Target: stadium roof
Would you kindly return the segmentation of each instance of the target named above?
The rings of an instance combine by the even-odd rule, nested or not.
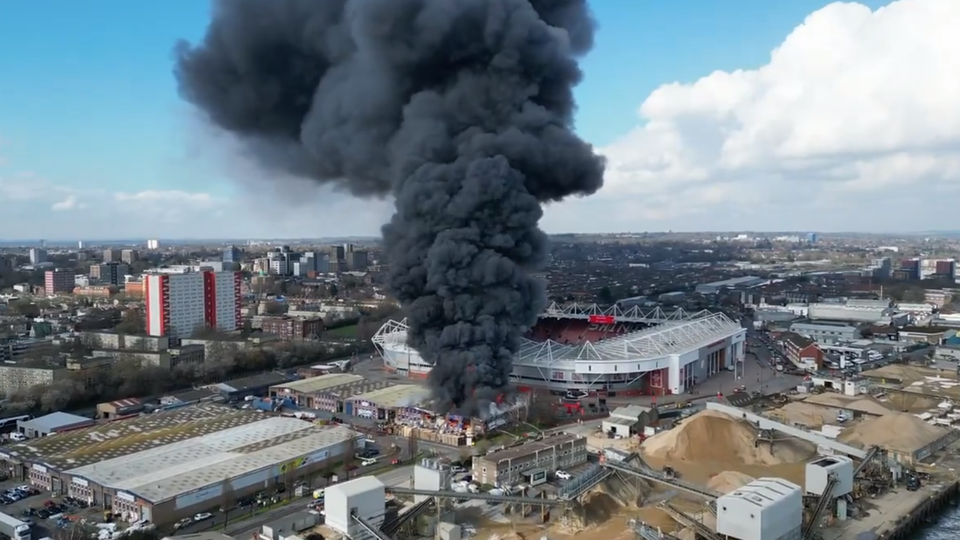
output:
[[[292,418],[274,417],[249,424],[169,444],[69,470],[68,474],[82,477],[103,486],[126,491],[156,503],[237,477],[306,456],[359,436],[360,434],[341,426],[317,426],[309,422]]]
[[[568,319],[584,319],[588,320],[592,317],[613,317],[614,322],[637,322],[660,323],[667,321],[678,321],[694,318],[708,312],[691,313],[679,308],[670,311],[666,311],[659,307],[641,309],[638,305],[624,310],[618,305],[604,308],[596,304],[584,304],[572,303],[563,305],[553,302],[542,313],[540,317]]]
[[[574,344],[564,344],[550,340],[540,342],[523,338],[519,352],[520,362],[549,363],[566,360],[571,361],[590,361],[629,360],[660,357],[693,350],[729,336],[742,329],[741,325],[723,314],[705,311],[691,315],[685,320],[669,320],[653,328],[604,339],[600,341]],[[389,321],[374,335],[374,342],[379,346],[403,350],[406,346],[406,320],[398,321]]]

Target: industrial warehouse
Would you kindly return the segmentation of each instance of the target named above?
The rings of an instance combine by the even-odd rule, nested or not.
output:
[[[271,416],[207,404],[110,423],[8,446],[0,455],[7,463],[13,476],[25,479],[39,489],[84,500],[107,508],[131,521],[139,519],[164,524],[221,506],[225,497],[240,498],[277,484],[288,483],[322,469],[363,445],[363,435],[341,426],[321,426],[294,418]]]

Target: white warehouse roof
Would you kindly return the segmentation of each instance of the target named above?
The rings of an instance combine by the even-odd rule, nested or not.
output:
[[[295,418],[275,417],[98,462],[66,471],[71,475],[87,479],[103,486],[130,492],[154,503],[170,499],[186,493],[320,451],[361,435],[342,426],[322,427]]]
[[[753,481],[733,492],[721,496],[719,500],[730,499],[735,499],[746,502],[759,508],[771,507],[801,490],[800,486],[779,478],[761,478]]]

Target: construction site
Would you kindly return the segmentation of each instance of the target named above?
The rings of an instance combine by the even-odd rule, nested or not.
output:
[[[375,536],[380,540],[415,538],[502,540],[550,539],[627,540],[855,540],[866,538],[901,539],[957,494],[958,430],[952,425],[953,403],[912,395],[908,403],[885,386],[868,393],[851,395],[821,390],[753,397],[734,405],[714,402],[634,428],[643,435],[613,439],[599,435],[586,438],[588,460],[577,465],[560,461],[568,453],[551,450],[553,457],[516,457],[504,451],[474,459],[474,470],[456,472],[444,463],[427,461],[416,466],[410,487],[386,487],[375,479],[364,479],[370,485],[327,488],[327,519],[320,532],[325,538]],[[482,484],[479,475],[490,470],[496,462],[495,484]],[[335,489],[343,489],[342,503],[333,504]],[[569,442],[574,453],[582,441]],[[542,445],[561,448],[545,438]]]

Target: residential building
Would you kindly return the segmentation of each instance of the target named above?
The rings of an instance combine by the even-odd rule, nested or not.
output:
[[[495,452],[473,459],[473,478],[476,483],[500,486],[518,485],[525,474],[537,469],[544,469],[549,472],[579,466],[587,461],[587,441],[585,437],[572,434],[558,434],[530,443]]]
[[[8,396],[14,393],[25,390],[33,386],[51,384],[65,379],[70,374],[65,366],[61,366],[51,363],[38,362],[23,364],[0,364],[0,393]]]
[[[314,340],[319,339],[324,327],[323,319],[319,318],[277,317],[263,317],[261,320],[261,328],[263,332],[277,335],[284,341]]]
[[[222,262],[234,263],[238,263],[242,262],[243,254],[241,250],[235,246],[231,246],[224,248],[222,255]]]
[[[904,280],[916,280],[921,278],[921,259],[917,258],[912,258],[908,259],[902,259],[900,262],[900,268],[898,273],[900,273],[905,276]]]
[[[112,262],[121,262],[122,256],[122,250],[114,248],[109,248],[102,251],[102,258],[103,262],[107,263]]]
[[[46,339],[22,338],[16,335],[0,335],[0,362],[14,362],[19,361],[25,358],[33,358],[56,354],[56,348],[51,340]]]
[[[242,326],[241,303],[241,274],[237,272],[222,272],[202,271],[177,274],[149,274],[144,276],[147,332],[153,336],[169,335],[179,337],[188,337],[199,327],[205,326],[225,331],[234,331]]]
[[[119,292],[119,288],[114,285],[91,285],[86,286],[78,286],[73,289],[73,294],[77,296],[101,298],[107,298]]]
[[[823,352],[812,339],[793,332],[787,332],[780,335],[780,338],[786,358],[794,364],[808,364],[812,361],[819,369],[823,364]]]
[[[128,264],[132,264],[140,260],[140,256],[139,251],[132,249],[125,249],[121,251],[121,261]]]
[[[14,265],[12,260],[4,255],[0,255],[0,272],[4,272],[12,270]]]
[[[47,262],[47,250],[40,248],[31,248],[29,252],[30,262],[32,265],[36,265],[41,264]]]
[[[119,286],[125,284],[125,276],[130,275],[130,269],[128,265],[120,262],[107,262],[105,263],[91,266],[89,272],[90,278],[94,280],[99,284]]]
[[[147,240],[146,245],[147,249],[152,251],[159,250],[160,248],[160,241],[155,239],[150,239],[152,240]]]
[[[944,290],[926,290],[924,294],[924,302],[934,305],[940,309],[952,301],[952,293]]]
[[[52,295],[68,293],[72,292],[75,286],[75,273],[71,270],[56,269],[45,271],[45,291],[47,295]]]
[[[165,350],[112,349],[106,350],[94,350],[91,354],[95,357],[108,357],[117,362],[135,362],[142,367],[146,366],[172,369],[180,365],[202,363],[205,358],[205,351],[203,345],[186,345],[181,347],[170,348]]]
[[[368,255],[366,251],[351,249],[346,255],[346,262],[347,270],[352,271],[359,271],[366,270],[368,266]]]
[[[888,257],[878,258],[872,259],[870,264],[865,269],[865,273],[873,277],[884,279],[890,278],[893,269],[892,260]]]

